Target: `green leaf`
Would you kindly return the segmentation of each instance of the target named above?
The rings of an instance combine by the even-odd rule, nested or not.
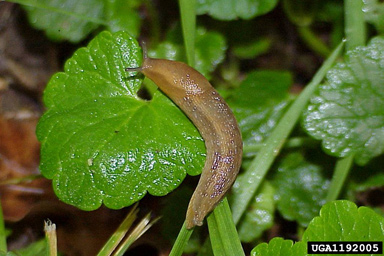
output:
[[[383,153],[384,147],[384,37],[378,37],[373,39],[367,47],[359,47],[347,53],[345,62],[337,65],[328,72],[326,84],[321,85],[311,100],[306,112],[304,114],[303,126],[310,135],[317,139],[322,140],[322,145],[327,153],[339,157],[344,157],[355,153],[355,159],[358,164],[364,165],[374,157]]]
[[[288,96],[289,96],[288,91],[292,83],[292,78],[289,72],[273,71],[254,71],[249,74],[239,87],[234,90],[232,94],[228,97],[227,101],[234,113],[236,117],[242,132],[243,141],[244,145],[260,143],[268,136],[284,112],[289,103]]]
[[[138,35],[141,23],[141,19],[137,10],[141,3],[141,0],[132,0],[128,1],[122,0],[86,0],[82,1],[66,0],[11,0],[11,2],[22,4],[26,10],[31,24],[38,29],[44,30],[49,38],[56,41],[67,40],[76,43],[84,39],[95,29],[102,25],[106,26],[110,31],[115,32],[120,30],[124,30],[134,36]]]
[[[260,55],[265,53],[270,49],[271,43],[271,39],[270,39],[266,37],[250,42],[245,43],[247,44],[242,44],[234,47],[233,49],[233,53],[238,57],[244,59],[251,59],[255,58]]]
[[[50,39],[59,41],[62,40],[68,40],[72,42],[78,42],[85,38],[88,34],[102,24],[104,24],[103,18],[104,0],[84,0],[80,1],[68,0],[17,0],[16,2],[25,5],[30,23],[36,28],[44,30]]]
[[[379,188],[384,187],[384,174],[382,171],[381,173],[377,173],[369,177],[368,179],[361,183],[355,185],[354,190],[359,191],[364,191],[368,189],[375,188]]]
[[[381,189],[384,185],[384,157],[379,157],[374,159],[367,165],[363,167],[355,166],[354,169],[349,178],[350,182],[348,184],[347,193],[350,199],[355,201],[356,194],[367,191],[369,193],[370,190]]]
[[[221,20],[232,20],[240,18],[243,19],[250,19],[264,14],[272,10],[276,5],[278,1],[276,0],[219,0],[197,0],[197,14],[208,14],[214,18]]]
[[[326,201],[326,196],[329,185],[329,181],[325,177],[321,166],[312,163],[305,160],[301,153],[292,153],[286,157],[278,168],[278,171],[273,178],[273,183],[276,188],[277,208],[286,219],[290,220],[294,220],[298,222],[303,226],[307,226],[311,219],[316,216],[322,206]]]
[[[274,213],[276,204],[274,198],[275,194],[275,190],[273,186],[268,182],[265,181],[258,194],[251,203],[243,218],[238,226],[238,231],[241,241],[249,243],[255,240],[261,236],[263,232],[271,227],[274,223]],[[236,187],[231,191],[236,194]]]
[[[195,62],[195,68],[208,79],[210,78],[210,73],[224,60],[227,47],[224,37],[220,33],[209,31],[201,27],[196,29]],[[186,62],[186,58],[182,42],[179,41],[180,35],[181,32],[177,29],[169,32],[166,41],[158,45],[157,48],[148,53],[151,57],[182,61]]]
[[[141,18],[138,10],[143,0],[104,0],[105,4],[105,19],[108,24],[107,27],[109,31],[114,32],[118,31],[123,30],[129,33],[133,36],[137,36],[139,35],[142,18]]]
[[[79,49],[65,65],[65,72],[54,75],[45,92],[44,101],[48,109],[39,122],[37,129],[37,135],[42,144],[40,170],[45,177],[52,179],[55,192],[61,200],[85,210],[92,210],[98,208],[102,202],[108,207],[117,209],[130,205],[139,200],[148,192],[153,195],[165,195],[177,187],[187,174],[194,175],[200,174],[205,158],[205,148],[204,143],[197,130],[184,114],[163,94],[156,92],[151,101],[142,100],[135,95],[140,86],[140,80],[124,71],[125,67],[137,67],[141,57],[141,52],[136,41],[125,32],[110,33],[102,32],[84,48]]]
[[[306,241],[382,241],[384,238],[384,218],[376,213],[371,209],[367,207],[358,207],[353,203],[346,200],[334,201],[328,203],[323,206],[320,212],[320,216],[313,219],[303,234],[302,241],[294,243],[290,240],[284,240],[281,238],[275,238],[270,241],[269,244],[263,243],[257,246],[252,250],[251,255],[254,256],[258,255],[263,256],[275,255],[294,256],[302,256],[306,255]]]
[[[252,250],[251,255],[252,256],[297,256],[306,255],[306,244],[302,242],[298,242],[294,244],[292,240],[284,240],[283,238],[277,237],[269,241],[269,243],[262,243],[257,246]]]
[[[380,33],[384,33],[384,4],[382,1],[376,0],[364,0],[363,3],[364,3],[363,8],[365,19],[370,23],[374,25],[379,32]]]
[[[6,256],[30,256],[43,255],[47,255],[47,244],[45,239],[41,239],[41,240],[35,242],[29,245],[25,248],[13,251],[7,253]]]
[[[225,37],[221,34],[217,32],[211,31],[207,31],[206,29],[199,27],[196,31],[196,35],[195,68],[205,75],[209,80],[210,76],[209,77],[210,73],[214,71],[219,64],[222,63],[225,57],[227,46]]]
[[[363,206],[358,208],[354,203],[346,200],[341,200],[328,203],[323,206],[320,212],[320,216],[313,219],[303,235],[303,241],[380,241],[384,240],[384,218],[379,215],[369,208]]]

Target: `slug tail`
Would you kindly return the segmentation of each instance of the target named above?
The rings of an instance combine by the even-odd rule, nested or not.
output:
[[[195,203],[196,202],[195,198],[195,194],[194,193],[189,203],[186,215],[186,225],[187,229],[190,229],[196,226],[202,226],[205,215],[203,216],[199,210]]]

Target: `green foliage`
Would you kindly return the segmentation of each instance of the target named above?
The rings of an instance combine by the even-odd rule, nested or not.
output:
[[[162,229],[164,237],[170,240],[172,240],[177,234],[184,221],[185,217],[185,213],[187,208],[190,197],[192,196],[193,190],[187,187],[181,187],[168,195],[164,200],[164,207],[161,213],[162,217],[162,221],[161,223],[163,227]]]
[[[307,86],[290,106],[276,125],[271,134],[266,140],[263,146],[249,166],[243,173],[244,177],[243,182],[239,185],[239,191],[232,202],[233,216],[236,224],[239,221],[242,215],[245,211],[252,198],[255,194],[264,177],[265,177],[268,171],[294,127],[313,92],[337,57],[340,53],[343,45],[342,42],[332,53],[317,72],[311,81]],[[235,186],[240,183],[236,180]]]
[[[215,210],[207,217],[208,227],[209,229],[212,248],[214,255],[228,255],[245,256],[239,237],[237,233],[236,227],[233,222],[231,213],[228,202],[225,197],[217,206]]]
[[[270,49],[271,45],[271,40],[268,38],[260,38],[262,39],[255,40],[251,42],[237,46],[236,45],[233,49],[233,53],[239,58],[244,59],[250,59],[255,58],[260,55],[266,53]]]
[[[373,39],[367,47],[359,47],[347,53],[345,61],[337,65],[328,72],[326,83],[320,86],[314,97],[312,99],[304,115],[304,127],[309,134],[315,138],[321,140],[323,147],[327,153],[335,156],[342,157],[354,154],[356,162],[363,165],[374,157],[383,153],[384,149],[384,124],[383,120],[384,114],[384,87],[382,86],[384,82],[384,38],[378,37]]]
[[[274,200],[275,193],[275,189],[269,182],[265,182],[261,188],[260,191],[251,203],[244,216],[238,226],[238,230],[241,242],[251,242],[255,240],[261,236],[265,230],[271,228],[274,223],[275,205],[276,207],[275,198]],[[236,189],[234,189],[232,193],[236,193]],[[241,180],[241,176],[237,178]]]
[[[128,1],[122,0],[85,0],[81,1],[67,0],[11,0],[14,2],[22,4],[26,11],[31,24],[37,28],[45,31],[47,36],[51,39],[56,41],[67,40],[75,43],[82,40],[93,31],[102,25],[113,32],[121,30],[127,31],[133,35],[137,35],[140,24],[140,18],[137,9],[142,0],[132,0]]]
[[[123,30],[129,33],[133,36],[137,36],[140,32],[139,30],[142,20],[138,11],[138,7],[139,8],[143,1],[141,0],[104,0],[104,20],[107,24],[106,28],[111,32],[115,32]]]
[[[149,56],[188,62],[209,79],[213,77],[215,82],[230,75],[222,73],[222,77],[214,77],[212,72],[224,61],[223,69],[234,75],[220,86],[241,127],[245,150],[243,172],[236,181],[231,196],[235,223],[239,222],[237,235],[226,199],[208,218],[212,250],[217,254],[242,255],[242,249],[238,238],[245,242],[255,242],[274,222],[274,214],[276,207],[283,217],[308,227],[300,243],[276,238],[255,248],[251,255],[305,255],[307,240],[343,240],[382,239],[383,219],[366,207],[359,208],[347,201],[332,202],[323,206],[319,217],[314,218],[325,201],[330,182],[324,171],[334,168],[317,155],[315,162],[305,147],[278,158],[292,131],[301,134],[295,127],[298,119],[315,89],[341,50],[341,44],[331,56],[327,45],[322,44],[323,50],[319,50],[313,42],[321,42],[317,33],[307,25],[319,19],[332,24],[333,30],[329,35],[334,45],[338,44],[345,31],[352,31],[351,27],[343,28],[343,2],[321,1],[317,13],[313,4],[309,10],[301,1],[285,0],[286,15],[297,25],[305,25],[306,30],[300,28],[298,33],[306,47],[329,58],[294,102],[288,92],[293,82],[293,73],[267,70],[243,73],[241,65],[275,47],[276,32],[267,35],[256,27],[254,36],[243,36],[235,29],[229,32],[224,29],[243,26],[253,33],[252,22],[242,21],[224,22],[203,18],[196,28],[193,1],[179,1],[182,21],[167,32],[164,40],[160,42],[160,20],[149,2],[140,0],[89,0],[83,1],[63,0],[13,0],[24,5],[29,19],[36,28],[44,30],[49,38],[56,41],[67,40],[77,43],[99,29],[107,29],[91,41],[87,47],[79,49],[65,64],[64,71],[53,76],[44,94],[44,102],[48,109],[37,126],[37,135],[42,144],[40,169],[44,176],[53,180],[54,189],[60,200],[86,210],[94,210],[102,204],[115,209],[127,206],[139,200],[147,193],[158,196],[167,194],[179,186],[187,174],[198,175],[206,158],[203,140],[196,129],[179,109],[153,85],[147,83],[142,87],[142,75],[126,72],[125,67],[139,67],[143,56],[134,36],[143,35],[149,48]],[[359,47],[347,53],[344,61],[329,71],[327,79],[316,92],[303,116],[303,125],[308,134],[321,141],[326,152],[336,157],[354,156],[357,163],[363,165],[384,152],[383,98],[384,70],[384,37],[377,37],[366,47]],[[252,19],[274,9],[278,0],[197,0],[197,13],[209,15],[218,20]],[[164,232],[171,242],[185,216],[185,208],[191,194],[182,188],[181,194],[175,194],[164,210]],[[354,193],[384,185],[384,177],[380,169],[358,167],[365,179],[352,175],[353,182],[346,181],[348,195],[354,200]],[[364,5],[364,16],[379,32],[383,32],[383,3],[377,0],[365,0]],[[192,233],[183,226],[171,255],[181,255]],[[365,35],[360,36],[360,42],[352,37],[363,33],[355,29],[355,33],[347,34],[349,45],[361,45],[365,40]],[[275,161],[279,170],[265,182],[266,174]],[[148,31],[139,31],[142,17],[149,21]],[[194,244],[190,244],[191,251],[200,246],[201,238],[195,233]],[[141,99],[138,95],[139,89],[148,93],[151,100]],[[353,24],[365,25],[357,14]],[[226,43],[236,41],[237,47]],[[301,141],[314,140],[305,136]],[[230,53],[225,53],[229,47],[233,47]],[[225,88],[238,85],[234,90]],[[247,78],[240,84],[243,74]],[[356,7],[354,11],[363,16]],[[239,59],[248,59],[240,63]]]
[[[303,235],[303,241],[380,241],[384,239],[384,233],[382,229],[384,222],[384,218],[380,216],[371,209],[367,207],[358,207],[352,202],[344,200],[334,201],[323,206],[320,212],[320,216],[313,219]]]
[[[283,0],[283,4],[284,10],[291,22],[299,26],[307,26],[311,24],[314,18],[318,5],[318,1],[316,0],[303,1],[301,0]]]
[[[251,256],[259,256],[257,255],[264,256],[297,256],[306,255],[306,246],[304,243],[298,242],[294,244],[292,240],[285,240],[279,237],[276,237],[271,240],[270,240],[268,244],[267,243],[263,243],[254,248],[251,253]]]
[[[240,18],[243,19],[250,19],[255,17],[266,13],[272,10],[276,5],[278,1],[276,0],[244,0],[240,1],[236,0],[197,0],[197,14],[208,14],[213,17],[220,20],[232,20]]]
[[[273,178],[273,183],[276,189],[277,208],[284,217],[289,220],[296,221],[306,227],[310,221],[317,215],[322,205],[324,205],[327,191],[329,187],[329,180],[326,179],[322,166],[310,162],[305,159],[300,152],[290,154],[286,157],[279,166],[277,172]]]
[[[353,172],[350,177],[350,182],[346,185],[348,186],[346,191],[347,195],[350,200],[355,200],[357,193],[364,193],[365,191],[369,191],[377,189],[380,190],[384,185],[384,171],[383,158],[382,156],[372,160],[369,164],[363,167],[358,166],[354,168]]]
[[[182,31],[184,42],[185,50],[187,58],[187,62],[190,66],[195,67],[195,60],[194,56],[195,52],[195,42],[196,20],[196,0],[179,0],[180,13],[181,15]]]
[[[21,249],[13,251],[12,251],[2,254],[2,252],[0,252],[0,255],[3,256],[34,256],[41,255],[41,256],[45,255],[49,255],[47,247],[47,243],[45,239],[43,239],[29,245],[28,247]]]
[[[361,207],[357,208],[355,204],[349,201],[341,200],[328,203],[321,208],[320,216],[313,219],[310,223],[307,229],[303,232],[302,241],[294,243],[290,240],[284,240],[280,238],[275,238],[270,241],[269,244],[263,243],[255,247],[250,254],[253,256],[260,255],[265,256],[274,255],[297,256],[306,255],[306,241],[383,241],[384,235],[382,228],[384,224],[384,218],[376,213],[368,207]]]
[[[195,48],[195,68],[206,77],[209,79],[211,73],[224,59],[227,46],[224,37],[220,33],[206,30],[206,29],[200,27],[196,29],[195,41],[196,39]],[[180,40],[180,31],[176,29],[169,32],[167,36],[167,41],[160,44],[153,50],[149,52],[149,56],[156,58],[161,58],[165,59],[182,61],[186,62],[186,57],[182,43]]]
[[[248,74],[247,78],[243,81],[239,87],[232,91],[227,100],[236,117],[242,132],[242,136],[244,145],[251,145],[257,143],[261,143],[270,133],[284,112],[289,102],[288,97],[288,90],[292,83],[292,77],[289,72],[273,71],[269,71],[255,71]]]
[[[376,173],[371,176],[366,180],[365,181],[354,185],[354,190],[357,191],[365,191],[369,189],[376,188],[380,188],[384,186],[384,172],[380,172]]]
[[[92,0],[78,1],[68,0],[64,1],[60,0],[38,0],[40,1],[32,0],[25,0],[20,2],[26,6],[24,6],[27,11],[29,20],[36,28],[45,30],[48,37],[54,40],[60,40],[67,39],[73,42],[77,42],[81,40],[100,25],[96,21],[102,22],[101,21],[103,13],[104,4],[104,0]],[[57,12],[52,12],[53,8]]]
[[[364,0],[364,9],[365,19],[376,27],[376,28],[380,33],[384,33],[384,3],[379,1],[380,0]]]
[[[139,66],[141,54],[136,41],[126,33],[120,32],[113,34],[103,32],[89,43],[88,47],[79,49],[65,65],[65,72],[56,74],[51,80],[45,92],[44,101],[48,109],[38,124],[37,135],[42,144],[41,172],[48,178],[53,179],[54,189],[59,198],[65,202],[86,210],[97,209],[103,201],[109,208],[119,208],[130,205],[143,197],[148,192],[153,195],[165,195],[177,187],[188,173],[195,176],[201,171],[205,156],[204,144],[198,132],[183,113],[166,97],[157,91],[151,101],[145,101],[137,97],[136,93],[140,85],[140,80],[129,76],[124,68]]]

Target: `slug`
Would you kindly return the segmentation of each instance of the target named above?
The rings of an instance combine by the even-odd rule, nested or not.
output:
[[[197,225],[201,226],[206,215],[212,211],[221,200],[234,182],[239,171],[241,163],[243,147],[241,135],[236,119],[227,104],[204,76],[191,67],[181,62],[162,59],[154,59],[146,56],[146,52],[144,49],[144,59],[141,67],[131,68],[126,68],[126,71],[137,71],[142,73],[154,82],[189,118],[194,124],[199,131],[205,142],[206,150],[206,161],[198,184],[190,200],[186,215],[186,228],[190,229]]]

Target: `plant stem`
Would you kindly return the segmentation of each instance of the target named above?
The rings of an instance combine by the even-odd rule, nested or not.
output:
[[[136,203],[119,226],[117,229],[104,245],[97,255],[100,256],[106,256],[111,255],[113,251],[117,248],[119,244],[123,239],[136,219],[139,211],[137,207],[139,205]]]
[[[250,166],[243,175],[245,176],[243,180],[247,183],[241,185],[241,192],[235,196],[232,207],[234,222],[237,224],[245,211],[250,201],[254,196],[258,188],[270,167],[279,153],[286,140],[294,127],[309,99],[312,95],[318,84],[321,82],[327,71],[332,65],[340,53],[343,47],[343,42],[338,46],[323,64],[310,82],[290,107],[267,139],[265,145],[252,162]]]
[[[47,221],[45,221],[44,226],[45,236],[47,241],[48,249],[47,255],[52,256],[57,256],[57,242],[56,229],[56,225],[49,220]]]
[[[284,148],[290,148],[309,147],[315,147],[319,145],[319,141],[313,139],[308,137],[293,137],[286,141]],[[243,152],[246,157],[249,157],[257,154],[259,150],[260,150],[264,147],[263,143],[258,143],[253,144],[248,144],[244,145],[243,150]]]
[[[170,253],[169,256],[181,256],[188,241],[194,230],[193,228],[189,230],[186,228],[186,224],[185,221],[180,231],[176,240]]]
[[[194,58],[195,50],[195,45],[196,23],[196,0],[179,0],[181,19],[182,28],[184,41],[188,63],[190,66],[194,67],[195,62]]]
[[[34,175],[30,175],[22,177],[21,177],[0,181],[0,185],[8,185],[19,184],[25,182],[30,182],[37,179],[42,178],[44,177],[40,174],[32,174]]]
[[[182,28],[185,48],[187,57],[188,64],[193,67],[194,65],[195,44],[196,24],[196,0],[179,0],[180,11]],[[185,221],[174,244],[169,256],[178,256],[183,254],[184,248],[188,242],[189,239],[192,234],[194,229],[187,230]]]
[[[366,28],[364,19],[363,6],[363,0],[344,0],[345,30],[345,36],[347,40],[346,43],[346,50],[351,50],[358,46],[365,45],[366,39]]]
[[[332,201],[337,199],[346,179],[351,168],[353,163],[354,155],[352,155],[347,157],[339,159],[336,164],[330,187],[327,194],[326,200],[327,202]]]
[[[5,229],[3,214],[2,207],[0,203],[0,251],[7,252],[6,236]]]
[[[324,57],[327,57],[331,52],[329,48],[313,33],[309,26],[298,26],[298,31],[301,37],[305,42],[307,46],[320,55]]]
[[[155,219],[156,220],[151,221],[151,213],[148,213],[147,215],[142,218],[138,224],[134,227],[130,233],[119,245],[117,249],[113,252],[113,256],[123,256],[131,245],[141,237],[153,224],[157,222],[159,218]]]
[[[214,255],[225,255],[230,256],[234,255],[238,256],[245,255],[233,220],[230,208],[226,196],[219,205],[215,209],[212,214],[209,215],[207,219],[209,230],[212,247]]]
[[[148,0],[144,0],[143,3],[145,4],[146,8],[148,11],[150,19],[150,33],[151,39],[150,41],[152,45],[157,45],[160,39],[161,30],[160,27],[160,22],[158,12],[154,5],[153,1]]]

